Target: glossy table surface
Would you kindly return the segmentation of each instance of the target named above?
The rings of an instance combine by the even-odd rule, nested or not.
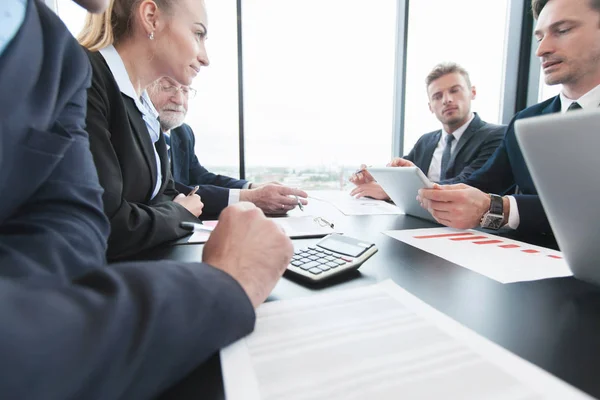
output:
[[[430,222],[402,215],[345,216],[327,203],[314,201],[305,209],[305,214],[322,216],[335,223],[336,229],[348,235],[376,243],[379,252],[365,262],[357,272],[318,286],[311,286],[284,276],[274,289],[268,301],[279,300],[366,285],[389,279],[430,305],[474,331],[595,397],[600,398],[600,289],[571,277],[520,283],[502,284],[382,234],[384,230],[425,228],[438,226]],[[219,358],[216,354],[181,382],[163,394],[162,399],[189,398],[224,399]],[[202,245],[174,245],[155,249],[141,257],[147,259],[172,259],[182,261],[201,261]],[[294,240],[295,247],[303,247],[315,243],[320,239]],[[301,214],[295,209],[294,215]]]

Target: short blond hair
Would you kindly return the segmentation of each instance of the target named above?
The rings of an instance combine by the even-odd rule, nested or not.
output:
[[[532,5],[531,5],[534,18],[537,20],[542,10],[550,0],[532,0]],[[589,0],[590,4],[590,7],[600,13],[600,0]]]
[[[444,62],[436,65],[430,72],[427,76],[425,81],[426,85],[426,88],[429,88],[430,84],[434,81],[446,75],[453,73],[460,73],[464,77],[469,89],[472,86],[468,72],[463,67],[456,63],[452,62]]]

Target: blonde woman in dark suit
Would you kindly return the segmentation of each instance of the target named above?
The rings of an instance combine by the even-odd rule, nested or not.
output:
[[[207,19],[203,0],[113,0],[105,12],[98,15],[88,15],[85,26],[77,40],[87,49],[93,71],[92,86],[88,92],[87,128],[90,138],[90,145],[104,194],[104,209],[111,222],[111,232],[107,252],[109,260],[130,256],[150,247],[182,237],[188,232],[179,226],[182,221],[196,221],[204,206],[199,196],[191,193],[177,193],[171,176],[166,146],[160,130],[158,115],[147,95],[146,88],[161,76],[168,76],[188,86],[203,67],[209,64],[205,46]]]

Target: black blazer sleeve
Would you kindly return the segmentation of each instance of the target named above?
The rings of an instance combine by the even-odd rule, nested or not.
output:
[[[185,236],[188,232],[180,227],[180,221],[197,221],[196,217],[180,205],[172,201],[172,197],[177,193],[168,173],[162,178],[167,180],[161,192],[150,202],[151,187],[148,192],[136,193],[124,183],[123,176],[137,177],[141,180],[150,174],[147,164],[138,162],[131,144],[135,140],[120,92],[108,67],[100,54],[87,52],[92,64],[93,72],[92,85],[88,92],[88,103],[87,122],[91,148],[101,185],[104,189],[104,209],[111,223],[111,233],[108,244],[108,258],[112,260],[135,254],[150,247]],[[135,179],[131,178],[129,184],[135,184]]]
[[[185,264],[163,261],[158,264],[149,262],[121,264],[93,272],[68,285],[60,284],[54,279],[34,285],[0,278],[0,372],[0,391],[4,399],[150,399],[171,386],[220,349],[251,332],[255,321],[253,307],[240,285],[227,274],[206,264]]]
[[[33,1],[28,1],[24,24],[0,58],[0,102],[2,110],[0,118],[2,153],[0,160],[2,194],[0,200],[0,275],[21,278],[52,274],[67,281],[104,264],[109,226],[102,209],[102,192],[89,148],[88,136],[85,130],[86,92],[91,80],[91,68],[83,51],[55,14],[44,5]]]
[[[439,184],[454,184],[463,182],[469,178],[473,173],[481,168],[491,157],[502,142],[506,128],[505,126],[488,124],[482,128],[478,135],[485,135],[485,139],[478,147],[476,157],[469,163],[464,166],[458,175],[452,178],[440,181]]]

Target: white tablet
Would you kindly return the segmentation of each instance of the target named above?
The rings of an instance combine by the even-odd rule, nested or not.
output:
[[[433,184],[423,173],[418,167],[386,167],[382,168],[368,168],[368,171],[382,187],[392,200],[405,214],[436,222],[432,215],[426,210],[422,208],[416,198],[418,194],[418,190],[422,188],[432,188]]]

